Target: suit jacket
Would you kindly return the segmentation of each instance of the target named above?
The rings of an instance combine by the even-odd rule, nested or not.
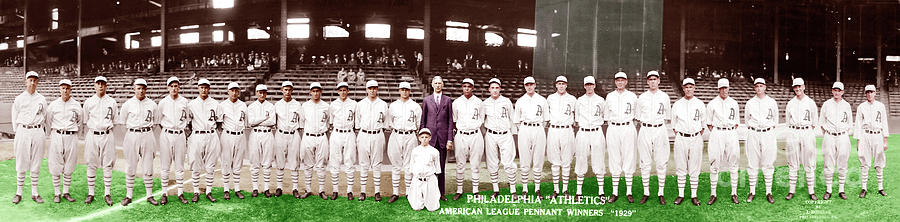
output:
[[[445,150],[446,148],[447,141],[453,141],[454,136],[453,131],[452,104],[452,100],[449,96],[441,95],[440,104],[437,104],[434,98],[434,94],[424,97],[422,112],[423,117],[419,128],[428,128],[431,132],[433,138],[429,144],[441,150]]]

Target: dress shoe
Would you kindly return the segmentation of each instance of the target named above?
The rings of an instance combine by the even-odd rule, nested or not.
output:
[[[575,202],[581,202],[582,195],[580,194],[576,194],[574,197]]]
[[[364,201],[366,199],[366,195],[365,193],[361,193],[359,198],[357,199],[360,201]]]
[[[166,205],[168,202],[167,194],[166,196],[165,194],[161,196],[160,203],[162,205]]]
[[[226,200],[230,200],[230,193],[227,191],[225,191],[223,195],[223,199]]]
[[[674,202],[675,205],[679,205],[683,202],[684,198],[682,197],[677,197]]]
[[[271,194],[270,190],[267,190],[263,192],[264,196],[267,198],[273,197],[272,196],[272,192]]]
[[[196,203],[200,200],[199,199],[200,194],[198,193],[194,193],[192,198],[191,201],[191,202]]]
[[[492,196],[491,194],[490,197],[492,199],[493,199],[499,196],[500,193],[498,192],[493,192]],[[514,194],[513,196],[515,196]]]
[[[388,203],[393,203],[399,199],[399,196],[395,195],[392,195],[388,201]]]
[[[323,191],[322,190],[319,194],[319,197],[323,199],[324,200],[328,200],[328,197],[327,197],[325,192]]]
[[[235,194],[236,197],[238,197],[238,199],[244,199],[244,196],[241,191],[236,191]]]
[[[608,203],[612,203],[616,202],[618,198],[617,195],[611,195],[609,201],[608,199]]]
[[[54,203],[60,203],[61,199],[61,196],[59,195],[54,195],[53,200]]]
[[[823,200],[829,200],[831,196],[831,193],[830,192],[826,192],[823,196]]]
[[[311,192],[307,192],[303,194],[299,197],[302,199],[305,199],[312,195],[312,193]]]
[[[568,191],[565,191],[561,194],[564,195],[565,198],[568,198],[569,196],[569,195]]]
[[[886,194],[884,190],[882,189],[883,190],[879,190],[878,193],[883,196],[886,196]]]
[[[186,198],[185,198],[183,194],[180,194],[176,197],[178,197],[178,200],[184,204],[188,204],[188,202]]]
[[[535,193],[536,197],[540,200],[543,200],[544,198],[544,197],[540,191],[536,191]]]
[[[440,198],[440,201],[445,201],[443,202],[449,201],[446,197],[442,195]]]
[[[714,204],[716,202],[717,198],[717,196],[713,195],[711,195],[707,204],[710,205]]]
[[[814,194],[809,194],[809,198],[812,200],[817,201],[818,199],[816,195]]]
[[[787,200],[791,200],[793,198],[794,194],[795,193],[788,193],[785,198]]]
[[[666,201],[664,197],[665,196],[659,195],[661,196],[657,196],[659,197],[659,201],[660,205],[666,205]]]
[[[626,200],[627,199],[629,203],[634,203],[634,200],[633,195],[630,194],[626,196]]]
[[[375,201],[376,201],[380,202],[382,199],[381,194],[380,196],[380,192],[376,192],[374,196]]]
[[[549,197],[549,199],[556,199],[557,196],[558,198],[558,193],[554,191]]]
[[[147,197],[146,201],[151,204],[155,206],[157,206],[160,204],[153,198],[155,197],[149,196],[151,197]]]
[[[282,188],[277,188],[275,191],[274,196],[278,197],[282,196],[283,192]]]
[[[68,193],[64,193],[62,196],[62,198],[70,202],[74,202],[77,200],[75,199]]]
[[[84,203],[87,204],[91,204],[93,202],[94,198],[94,196],[92,195],[88,195],[85,200]]]
[[[699,198],[693,197],[691,199],[693,205],[696,206],[700,206],[700,203],[698,199]]]
[[[518,201],[519,197],[519,195],[512,194],[511,197],[512,195],[512,200],[514,201]],[[523,199],[526,197],[522,196]]]
[[[354,198],[353,194],[352,192],[348,192],[347,195],[347,199],[349,200],[353,200]]]
[[[639,203],[641,204],[645,204],[646,202],[649,198],[649,196],[645,195],[643,195]]]
[[[848,199],[847,198],[844,192],[839,192],[838,194],[839,198],[843,199],[844,200]]]
[[[738,196],[735,194],[731,196],[732,198],[732,202],[735,204],[739,204]]]
[[[33,201],[34,201],[39,204],[40,204],[44,203],[43,198],[42,200],[41,196],[37,195],[38,196],[32,196]]]
[[[859,197],[861,198],[865,198],[867,193],[868,192],[864,189],[863,188],[860,192]]]
[[[294,189],[292,192],[293,197],[297,198],[298,199],[300,198],[300,194],[298,190]]]
[[[599,198],[606,201],[608,204],[609,202],[609,198],[605,198],[607,197],[603,194],[598,195]]]
[[[474,199],[477,199],[481,197],[482,196],[478,193],[474,193],[473,196]]]
[[[452,199],[455,201],[457,201],[460,197],[461,199],[462,194],[460,193],[456,193]]]
[[[253,197],[257,197],[259,193],[258,190],[254,189],[251,193],[252,198]]]
[[[108,206],[112,206],[114,202],[113,201],[110,195],[105,195],[104,199],[105,201]]]
[[[128,206],[132,201],[132,199],[128,197],[124,198],[121,202],[121,205],[124,206]]]
[[[767,194],[766,197],[767,201],[771,204],[774,204],[774,198],[772,194]]]
[[[330,200],[336,200],[338,197],[338,192],[333,192],[330,198]]]
[[[214,203],[215,201],[216,203],[216,199],[212,197],[212,194],[210,193],[206,193],[205,195],[206,197],[209,201]]]
[[[20,196],[22,195],[15,195],[12,200],[12,203],[17,204],[20,202],[21,202],[22,197]],[[87,204],[87,201],[86,202]]]
[[[754,200],[755,196],[755,194],[751,193],[749,193],[747,197],[746,202],[750,203],[751,202]]]

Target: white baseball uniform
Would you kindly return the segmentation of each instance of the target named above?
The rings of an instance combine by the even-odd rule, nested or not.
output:
[[[201,173],[206,173],[206,193],[210,193],[212,189],[216,163],[221,154],[221,149],[218,135],[216,133],[216,124],[219,116],[216,112],[220,102],[208,96],[205,100],[198,97],[188,103],[188,109],[191,114],[191,125],[192,133],[188,141],[188,154],[192,173],[194,193],[199,193],[200,177]]]
[[[778,104],[774,99],[768,96],[762,97],[754,96],[746,102],[744,107],[745,119],[748,129],[747,139],[745,143],[746,154],[748,159],[748,174],[750,189],[750,194],[756,195],[757,176],[760,170],[764,173],[766,194],[772,194],[772,181],[774,173],[774,162],[777,156],[777,144],[776,135],[774,129],[780,120]]]
[[[105,195],[110,195],[111,184],[112,180],[112,169],[117,158],[114,141],[114,137],[112,133],[113,125],[118,113],[114,111],[118,108],[117,101],[107,94],[100,98],[96,94],[84,101],[84,121],[86,125],[84,155],[87,167],[86,174],[88,185],[88,195],[94,196],[94,185],[97,168],[102,168]]]
[[[303,127],[305,132],[300,147],[300,159],[303,163],[299,165],[304,171],[305,183],[307,192],[312,191],[311,186],[312,172],[314,169],[318,180],[318,192],[324,192],[325,180],[325,168],[328,158],[328,149],[329,149],[327,133],[329,124],[329,104],[321,100],[317,102],[310,100],[302,103],[301,116]]]
[[[83,115],[83,110],[80,103],[73,98],[63,101],[61,97],[50,103],[47,111],[49,116],[51,133],[48,157],[48,166],[52,177],[54,188],[54,194],[58,196],[62,194],[69,193],[69,187],[71,183],[71,176],[74,170],[77,160],[77,156],[75,155],[78,138],[77,134]],[[63,180],[62,193],[60,193],[60,179],[62,175]]]
[[[303,167],[301,145],[301,136],[299,130],[302,123],[301,103],[293,99],[288,102],[283,98],[275,103],[276,124],[274,136],[274,146],[273,150],[275,158],[276,184],[276,188],[281,189],[283,186],[283,178],[286,171],[291,171],[291,176],[293,190],[298,190],[299,178],[299,172]],[[307,191],[311,190],[307,185]]]
[[[275,156],[273,148],[274,144],[274,136],[271,129],[276,124],[276,115],[274,105],[268,101],[260,102],[256,100],[247,107],[248,117],[248,124],[253,130],[249,137],[248,148],[251,176],[253,184],[253,190],[258,190],[258,179],[261,168],[262,169],[264,190],[269,191],[271,169]]]
[[[151,127],[156,123],[153,112],[157,111],[157,104],[151,99],[146,97],[142,100],[133,97],[124,102],[118,115],[117,123],[125,125],[127,131],[123,143],[125,160],[128,164],[126,172],[126,198],[132,198],[134,179],[139,162],[141,163],[146,193],[144,193],[148,196],[152,195],[153,181],[153,160],[155,153],[156,143]]]
[[[401,172],[405,173],[404,178],[406,188],[410,188],[412,176],[406,173],[407,164],[410,153],[417,143],[416,133],[422,117],[422,110],[421,106],[411,99],[404,101],[398,99],[390,104],[388,109],[389,117],[386,121],[389,121],[388,125],[392,128],[392,132],[389,137],[387,150],[389,159],[391,163],[392,189],[394,195],[399,195],[399,189]]]
[[[526,93],[519,98],[515,104],[515,109],[513,113],[513,121],[520,125],[519,130],[518,143],[518,147],[520,163],[519,164],[524,193],[528,191],[528,180],[534,180],[535,192],[539,194],[541,174],[544,162],[546,147],[546,137],[544,123],[549,121],[549,115],[546,113],[548,109],[547,100],[542,96],[536,93],[530,96]],[[528,178],[530,172],[533,176]]]
[[[454,137],[454,144],[456,163],[457,193],[463,193],[464,173],[467,162],[471,172],[472,192],[477,194],[480,174],[479,173],[480,164],[485,151],[484,140],[484,135],[479,131],[484,121],[484,112],[482,106],[482,100],[474,95],[468,98],[463,95],[454,100],[452,105],[453,117],[457,131]],[[414,140],[413,144],[417,143]]]
[[[657,196],[663,196],[668,162],[670,154],[670,146],[667,129],[666,122],[671,116],[671,103],[669,95],[661,90],[654,92],[648,90],[638,97],[638,108],[635,118],[641,122],[641,127],[637,139],[637,148],[639,155],[639,162],[643,187],[643,194],[649,197],[649,184],[651,171],[655,166],[658,183],[658,189]]]
[[[159,156],[161,167],[160,179],[162,189],[167,191],[170,167],[174,164],[176,183],[178,195],[183,195],[184,170],[186,151],[186,137],[184,131],[188,122],[190,121],[190,110],[187,109],[188,100],[184,97],[179,95],[178,97],[173,99],[171,96],[167,96],[160,101],[155,112],[156,118],[159,122],[161,129],[159,136]]]
[[[738,164],[740,152],[740,147],[736,131],[737,127],[740,122],[740,109],[737,102],[731,97],[722,98],[717,96],[707,104],[707,117],[706,124],[712,127],[707,150],[710,168],[711,195],[717,196],[716,190],[718,185],[718,172],[727,170],[729,171],[731,186],[731,194],[736,196],[738,183]]]
[[[885,151],[886,147],[885,140],[889,135],[889,126],[887,122],[887,113],[884,104],[878,101],[869,102],[867,101],[862,103],[857,107],[856,120],[856,126],[854,135],[859,138],[857,147],[860,163],[860,177],[862,189],[867,189],[868,176],[870,164],[874,162],[878,185],[878,190],[883,190],[883,170],[886,165]]]
[[[373,100],[367,97],[359,101],[356,108],[356,127],[361,130],[357,137],[357,149],[358,153],[361,187],[360,189],[361,193],[365,193],[369,172],[372,172],[375,194],[379,193],[380,188],[381,170],[382,161],[385,150],[385,138],[383,130],[387,128],[386,119],[388,116],[388,104],[379,98]]]
[[[217,109],[218,119],[221,123],[220,143],[221,151],[221,161],[224,191],[229,191],[228,181],[230,176],[233,188],[236,192],[240,192],[240,175],[248,143],[244,131],[247,127],[247,105],[242,101],[236,99],[233,103],[230,99],[225,99],[218,104]]]
[[[499,192],[499,164],[503,164],[510,186],[510,194],[516,194],[516,173],[517,167],[514,161],[516,154],[516,149],[512,134],[516,134],[516,125],[512,118],[513,107],[511,101],[507,98],[501,95],[496,98],[488,97],[482,103],[482,109],[484,113],[484,126],[486,130],[484,137],[486,167],[490,175],[492,186],[494,192]],[[457,127],[461,126],[457,123]]]
[[[577,178],[577,189],[576,194],[581,196],[584,176],[588,168],[588,159],[589,155],[593,173],[596,175],[598,184],[598,194],[603,194],[603,180],[606,173],[606,166],[605,160],[606,148],[606,140],[603,133],[602,126],[604,122],[603,112],[607,102],[598,94],[589,95],[585,94],[577,99],[575,111],[576,111],[575,121],[578,123],[579,129],[575,139],[576,144],[575,155],[575,171]]]
[[[801,100],[795,96],[788,103],[785,112],[785,116],[786,124],[792,129],[787,139],[788,151],[787,149],[789,172],[789,193],[794,193],[796,188],[798,171],[802,164],[806,175],[808,194],[814,194],[816,159],[816,138],[813,130],[818,122],[818,107],[813,99],[805,95]]]
[[[329,113],[332,126],[332,132],[329,138],[329,166],[331,173],[332,191],[338,192],[339,176],[339,172],[343,169],[347,182],[347,193],[352,193],[352,189],[355,177],[354,172],[355,168],[357,151],[356,146],[356,134],[354,133],[355,111],[357,102],[348,98],[345,100],[336,99],[330,103]]]
[[[636,111],[637,97],[633,92],[626,90],[621,91],[613,91],[607,94],[606,99],[606,107],[603,115],[609,123],[606,137],[609,160],[609,168],[612,178],[613,190],[612,194],[618,197],[618,188],[620,176],[624,173],[626,185],[626,195],[631,195],[632,179],[635,168],[635,144],[636,130],[633,122]]]
[[[44,125],[47,119],[47,103],[45,97],[36,91],[32,95],[26,91],[17,96],[11,109],[11,121],[15,130],[14,146],[16,159],[17,183],[17,195],[21,195],[24,184],[25,173],[30,172],[32,188],[32,196],[38,196],[37,189],[41,163],[43,158],[45,146],[44,143],[45,136]]]
[[[826,192],[831,194],[832,190],[833,177],[835,172],[835,166],[837,167],[839,186],[839,192],[844,192],[844,186],[847,174],[850,149],[850,140],[848,135],[853,127],[853,115],[850,104],[845,100],[836,101],[833,99],[827,99],[821,108],[818,125],[824,130],[824,137],[822,142],[822,146],[824,163],[824,178],[826,186]]]
[[[420,210],[426,207],[428,211],[436,211],[440,206],[439,199],[441,195],[437,182],[436,174],[441,172],[440,165],[440,156],[438,150],[431,146],[422,146],[420,145],[413,148],[410,157],[407,161],[408,168],[407,173],[413,175],[415,178],[408,189],[408,199],[411,206],[414,210]]]
[[[675,158],[679,197],[684,197],[684,191],[686,179],[686,175],[690,175],[691,195],[692,199],[697,196],[697,192],[702,159],[703,143],[703,139],[701,133],[707,124],[706,109],[705,105],[697,96],[691,99],[681,98],[673,104],[672,109],[673,114],[672,119],[675,132],[674,153]]]
[[[572,128],[574,123],[577,99],[569,93],[562,94],[554,93],[547,97],[549,124],[547,139],[546,153],[548,159],[551,164],[551,172],[553,177],[554,189],[555,193],[568,192],[568,183],[571,172],[570,168],[575,151],[575,134]],[[563,186],[561,192],[559,187],[560,172]]]

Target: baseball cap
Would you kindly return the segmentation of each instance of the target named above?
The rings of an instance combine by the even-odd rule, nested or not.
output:
[[[492,78],[489,80],[489,84],[493,83],[497,83],[498,85],[502,85],[500,80],[497,78]]]
[[[430,135],[431,135],[431,131],[427,128],[424,128],[420,129],[417,135],[422,135],[420,134],[426,133]]]
[[[142,85],[147,86],[147,83],[145,79],[139,78],[137,79],[135,79],[133,85]]]
[[[284,87],[289,86],[293,88],[293,86],[292,82],[288,81],[284,81],[281,85],[281,87]]]
[[[258,84],[255,89],[257,91],[267,91],[267,86],[263,84]]]
[[[370,80],[366,82],[366,88],[377,87],[378,87],[378,82],[374,80]],[[438,76],[437,78],[439,78]]]
[[[796,78],[794,79],[793,80],[792,87],[794,86],[798,86],[805,85],[804,82],[805,81],[801,78]]]
[[[717,88],[726,88],[730,87],[729,80],[725,78],[722,78],[718,80],[717,84]]]
[[[566,77],[564,76],[559,76],[556,78],[556,82],[565,82],[567,83],[568,81]]]
[[[202,85],[206,84],[204,85],[210,86],[211,84],[209,80],[204,78],[198,81],[198,86]]]
[[[180,84],[180,80],[175,76],[172,76],[167,80],[166,85],[172,84],[170,83],[174,82],[179,82]]]
[[[94,78],[94,82],[100,82],[98,81],[107,82],[107,78],[103,76],[97,76]]]
[[[655,76],[659,77],[660,76],[658,71],[654,71],[656,70],[652,71],[649,71],[647,75],[648,79],[651,76]]]
[[[32,77],[39,78],[39,74],[36,72],[32,71],[28,71],[26,74],[25,78]]]
[[[530,77],[526,77],[524,80],[524,84],[527,84],[532,83],[532,84],[536,83],[535,79],[533,77],[529,76]]]
[[[875,86],[873,85],[866,85],[865,88],[865,92],[872,91],[877,91]]]
[[[236,88],[240,89],[238,88],[240,88],[238,83],[234,82],[232,82],[228,84],[227,89],[230,90]]]
[[[322,89],[322,87],[320,83],[318,82],[312,82],[310,85],[310,90],[316,88]]]
[[[337,87],[338,89],[342,87],[346,87],[349,88],[349,84],[346,82],[341,82],[337,84]]]
[[[754,81],[754,85],[759,84],[767,85],[766,84],[766,83],[765,79],[761,78],[756,78]]]
[[[406,82],[402,82],[399,84],[399,88],[402,89],[409,89],[407,90],[411,89],[411,87],[410,83]]]
[[[837,89],[844,90],[844,86],[843,83],[839,82],[834,82],[833,87],[832,85],[832,89]]]
[[[695,81],[691,78],[687,78],[683,80],[682,85],[682,86],[690,84],[695,85]]]
[[[616,73],[614,78],[616,79],[621,78],[627,79],[627,74],[623,72],[618,72]]]
[[[72,82],[68,79],[63,79],[59,81],[59,85],[67,85],[72,86]]]
[[[467,84],[466,83],[473,85],[471,86],[474,86],[474,82],[473,80],[469,78],[465,78],[462,82],[463,84]]]
[[[588,76],[584,77],[584,81],[583,79],[584,84],[596,84],[595,78],[592,76]]]

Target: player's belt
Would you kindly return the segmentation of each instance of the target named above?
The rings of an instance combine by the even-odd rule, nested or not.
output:
[[[77,131],[68,131],[60,130],[56,130],[56,133],[63,135],[71,135],[77,133]]]
[[[332,130],[338,133],[350,133],[354,131],[352,130],[346,130],[338,129],[334,129]]]
[[[23,125],[22,127],[26,129],[42,128],[42,125],[38,124],[40,125]]]
[[[133,128],[128,130],[131,132],[139,132],[141,133],[151,131],[151,128],[149,127],[145,127],[143,128]]]
[[[552,125],[551,123],[550,127],[553,128],[569,128],[572,126],[566,125],[568,126],[564,126]]]
[[[273,130],[269,129],[253,129],[253,132],[270,133]]]
[[[428,177],[419,177],[421,178],[416,178],[417,180],[425,182],[426,181],[428,181]]]
[[[395,130],[391,130],[395,133],[407,135],[405,134],[411,134],[415,133],[415,130],[405,130],[407,131],[402,130],[398,130],[394,129]]]
[[[791,129],[800,130],[804,130],[813,128],[810,126],[790,126]]]
[[[296,133],[297,132],[296,130],[292,131],[284,131],[280,129],[277,130],[279,133],[292,135]]]
[[[383,132],[380,130],[371,130],[373,131],[367,130],[361,130],[359,131],[364,133],[371,134],[378,134]]]
[[[320,137],[325,135],[325,133],[312,134],[310,133],[304,133],[306,137],[307,136]]]
[[[694,137],[700,135],[700,132],[698,132],[690,134],[681,132],[677,132],[677,135],[683,137]]]
[[[662,122],[661,124],[657,124],[653,125],[654,124],[641,123],[641,126],[644,127],[659,127],[663,126]]]
[[[844,132],[836,133],[825,130],[825,133],[829,135],[836,136],[841,136],[847,133],[846,131]]]
[[[775,127],[770,127],[765,129],[761,129],[752,127],[747,127],[751,130],[757,132],[767,132],[773,129]]]
[[[103,135],[108,134],[111,132],[108,130],[104,130],[106,131],[93,131],[91,132],[95,135]]]
[[[590,129],[584,128],[579,129],[582,131],[590,132],[597,131],[601,130],[601,128],[592,128]]]
[[[478,133],[479,131],[477,128],[476,130],[470,131],[458,131],[457,133],[465,135],[470,135]]]
[[[164,129],[164,132],[171,134],[181,134],[185,131],[181,130],[178,130]]]
[[[526,126],[536,127],[540,127],[541,125],[537,123],[521,123]]]
[[[881,133],[880,129],[879,131],[867,130],[863,130],[866,132],[864,133],[871,134],[881,134]]]
[[[486,129],[488,133],[500,135],[506,134],[509,132],[507,131],[501,131],[503,132],[495,131],[490,129]]]
[[[714,129],[719,130],[733,130],[737,128],[735,127],[714,127]]]
[[[194,134],[206,134],[215,133],[215,130],[208,130],[204,131],[193,131]]]
[[[615,122],[610,122],[609,124],[613,125],[618,126],[630,125],[632,123],[630,122],[617,123]]]
[[[242,135],[243,133],[243,131],[230,131],[226,130],[223,132],[233,135]]]

